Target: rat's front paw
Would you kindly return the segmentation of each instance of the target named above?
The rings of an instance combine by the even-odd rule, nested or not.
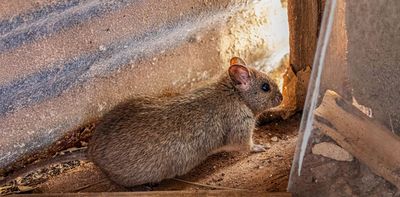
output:
[[[265,152],[266,150],[263,145],[255,144],[251,147],[251,152],[254,153],[256,153]]]

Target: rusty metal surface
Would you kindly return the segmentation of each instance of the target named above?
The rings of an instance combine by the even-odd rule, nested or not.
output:
[[[218,1],[191,1],[175,0],[169,1],[145,0],[80,0],[28,1],[0,1],[0,168],[8,165],[24,154],[45,147],[67,132],[96,119],[108,109],[120,101],[135,94],[154,94],[170,87],[182,86],[211,77],[221,70],[221,62],[218,49],[218,42],[223,21],[241,1],[228,0]]]

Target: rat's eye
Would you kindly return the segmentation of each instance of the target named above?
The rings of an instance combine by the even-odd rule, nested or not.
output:
[[[270,91],[270,85],[267,83],[263,83],[261,89],[262,87],[262,90],[266,92]]]

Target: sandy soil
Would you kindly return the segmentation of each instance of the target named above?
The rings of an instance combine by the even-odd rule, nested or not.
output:
[[[285,121],[276,121],[259,127],[255,132],[254,138],[256,143],[262,144],[268,147],[267,152],[254,154],[248,153],[222,153],[214,155],[186,175],[177,178],[181,180],[166,180],[154,185],[144,185],[129,189],[120,187],[107,180],[105,176],[90,162],[76,161],[55,165],[48,168],[33,173],[27,177],[19,178],[15,181],[5,186],[0,187],[0,192],[4,193],[20,193],[21,191],[25,193],[72,192],[97,192],[116,191],[177,190],[220,189],[246,189],[258,191],[286,191],[287,183],[295,146],[300,118],[300,114],[298,114]]]

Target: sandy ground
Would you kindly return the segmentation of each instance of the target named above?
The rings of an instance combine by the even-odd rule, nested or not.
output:
[[[123,188],[110,182],[91,162],[75,161],[55,165],[45,169],[40,170],[17,180],[5,186],[0,187],[1,193],[28,193],[71,192],[96,192],[119,191],[142,191],[153,190],[157,191],[166,190],[231,189],[245,189],[259,191],[267,191],[271,192],[280,191],[286,191],[287,183],[295,146],[300,117],[299,113],[288,120],[272,122],[266,125],[260,126],[255,132],[254,138],[256,143],[262,144],[268,147],[267,152],[254,154],[248,153],[222,153],[214,155],[186,175],[177,178],[181,180],[165,180],[158,184],[150,185],[144,185],[133,188]]]

